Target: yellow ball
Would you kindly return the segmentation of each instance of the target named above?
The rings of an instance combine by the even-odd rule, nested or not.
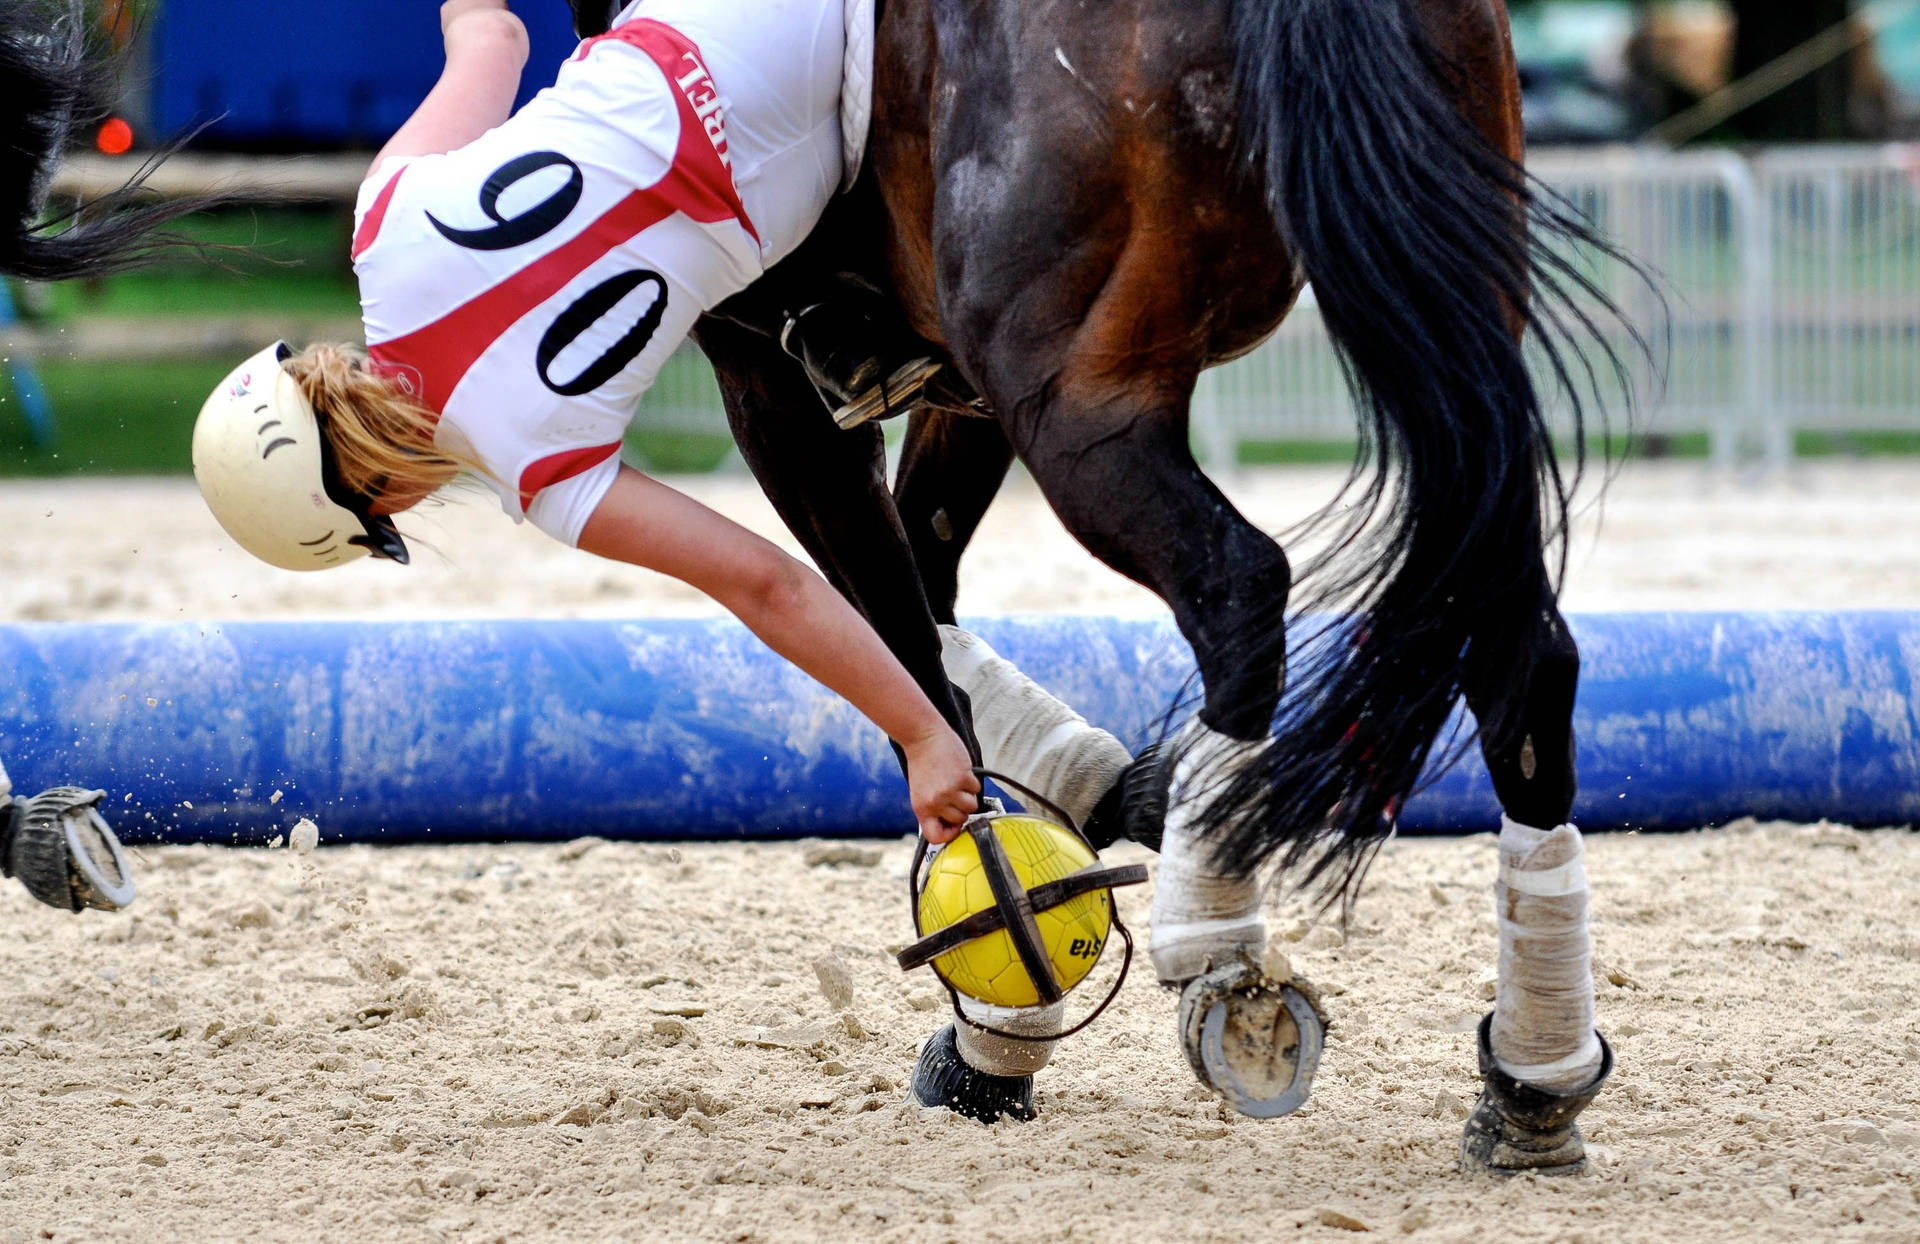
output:
[[[934,960],[935,970],[958,991],[983,1002],[1011,1008],[1038,1005],[1040,993],[1020,960],[1009,931],[1002,929],[972,940]],[[1036,913],[1036,924],[1062,990],[1073,988],[1093,968],[1107,939],[1112,919],[1111,892],[1101,888]],[[963,834],[935,855],[918,905],[922,932],[928,935],[996,904],[973,834]],[[1081,840],[1059,825],[1035,817],[1013,815],[997,817],[991,825],[1022,887],[1028,890],[1063,878],[1095,863],[1097,857]]]

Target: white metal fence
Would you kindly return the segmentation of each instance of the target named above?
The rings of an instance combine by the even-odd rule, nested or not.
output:
[[[1746,157],[1726,150],[1676,153],[1623,149],[1536,152],[1532,169],[1656,276],[1659,295],[1623,269],[1598,263],[1587,269],[1654,346],[1661,376],[1623,349],[1641,409],[1637,429],[1655,435],[1703,434],[1722,463],[1757,457],[1782,465],[1793,455],[1796,433],[1920,432],[1920,146],[1776,148]],[[1231,462],[1250,441],[1339,441],[1353,437],[1354,416],[1337,363],[1309,296],[1270,341],[1248,356],[1203,375],[1194,406],[1197,445],[1212,466]],[[1599,404],[1615,431],[1625,428],[1623,394],[1609,390]],[[1625,332],[1614,334],[1615,346],[1629,346]]]
[[[1920,433],[1920,145],[1806,147],[1741,154],[1725,150],[1670,152],[1625,148],[1536,151],[1530,167],[1606,235],[1655,273],[1658,293],[1624,269],[1582,255],[1578,260],[1655,349],[1655,366],[1635,354],[1625,331],[1613,333],[1638,401],[1637,431],[1649,435],[1705,437],[1716,460],[1785,463],[1794,454],[1796,434]],[[1202,375],[1193,408],[1196,445],[1204,461],[1215,468],[1234,462],[1251,442],[1343,442],[1355,436],[1354,415],[1344,381],[1309,291],[1273,338],[1246,357]],[[715,387],[704,364],[677,358],[647,401],[646,426],[726,433]],[[1594,410],[1615,433],[1626,430],[1624,394],[1609,387]]]

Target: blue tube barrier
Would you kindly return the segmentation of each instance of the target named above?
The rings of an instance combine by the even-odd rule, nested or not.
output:
[[[911,829],[904,786],[884,737],[853,710],[729,621],[656,620],[167,624],[25,624],[0,628],[0,750],[21,789],[74,781],[107,788],[113,821],[129,841],[260,843],[312,815],[327,841],[563,840],[586,835],[649,839],[903,834]],[[1571,623],[1585,658],[1576,723],[1582,788],[1575,818],[1587,829],[1694,827],[1746,816],[1888,825],[1920,821],[1920,613],[1646,613],[1577,616]],[[1043,684],[1136,747],[1152,736],[1192,671],[1191,653],[1167,620],[1050,616],[976,619],[969,624]],[[1499,809],[1476,751],[1409,802],[1403,833],[1494,829]]]

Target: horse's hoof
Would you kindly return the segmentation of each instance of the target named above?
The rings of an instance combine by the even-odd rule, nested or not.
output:
[[[943,1108],[988,1124],[1006,1117],[1022,1121],[1034,1119],[1033,1076],[1010,1077],[993,1075],[971,1068],[958,1053],[954,1023],[949,1023],[927,1041],[917,1062],[911,1086],[912,1099],[922,1106]]]
[[[0,810],[0,871],[19,879],[31,895],[44,903],[77,912],[89,907],[108,911],[122,909],[134,901],[135,885],[118,839],[97,809],[106,793],[61,786],[14,804],[10,809]]]
[[[1122,772],[1119,778],[1087,818],[1083,831],[1096,850],[1104,850],[1123,838],[1138,843],[1157,853],[1161,847],[1167,811],[1172,766],[1165,757],[1170,744],[1160,741],[1144,749]]]
[[[1552,1176],[1585,1174],[1588,1164],[1577,1117],[1601,1090],[1615,1065],[1611,1047],[1601,1038],[1602,1066],[1586,1089],[1570,1094],[1553,1094],[1514,1079],[1499,1068],[1490,1045],[1491,1016],[1490,1012],[1479,1025],[1478,1058],[1483,1090],[1464,1128],[1458,1158],[1462,1173],[1507,1176],[1525,1173]]]
[[[1181,1045],[1195,1074],[1238,1112],[1253,1118],[1279,1118],[1306,1103],[1324,1045],[1325,1021],[1304,989],[1270,980],[1246,964],[1236,963],[1193,979],[1183,990],[1179,1010]]]

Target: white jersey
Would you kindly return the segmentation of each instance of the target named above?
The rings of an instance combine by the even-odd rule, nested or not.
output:
[[[611,33],[586,42],[550,86],[499,127],[455,152],[385,162],[361,189],[352,251],[373,365],[441,414],[438,442],[484,465],[508,512],[573,545],[617,474],[622,437],[641,397],[702,312],[751,283],[810,233],[840,179],[839,99],[843,32],[840,0],[713,4],[710,0],[639,0]]]

